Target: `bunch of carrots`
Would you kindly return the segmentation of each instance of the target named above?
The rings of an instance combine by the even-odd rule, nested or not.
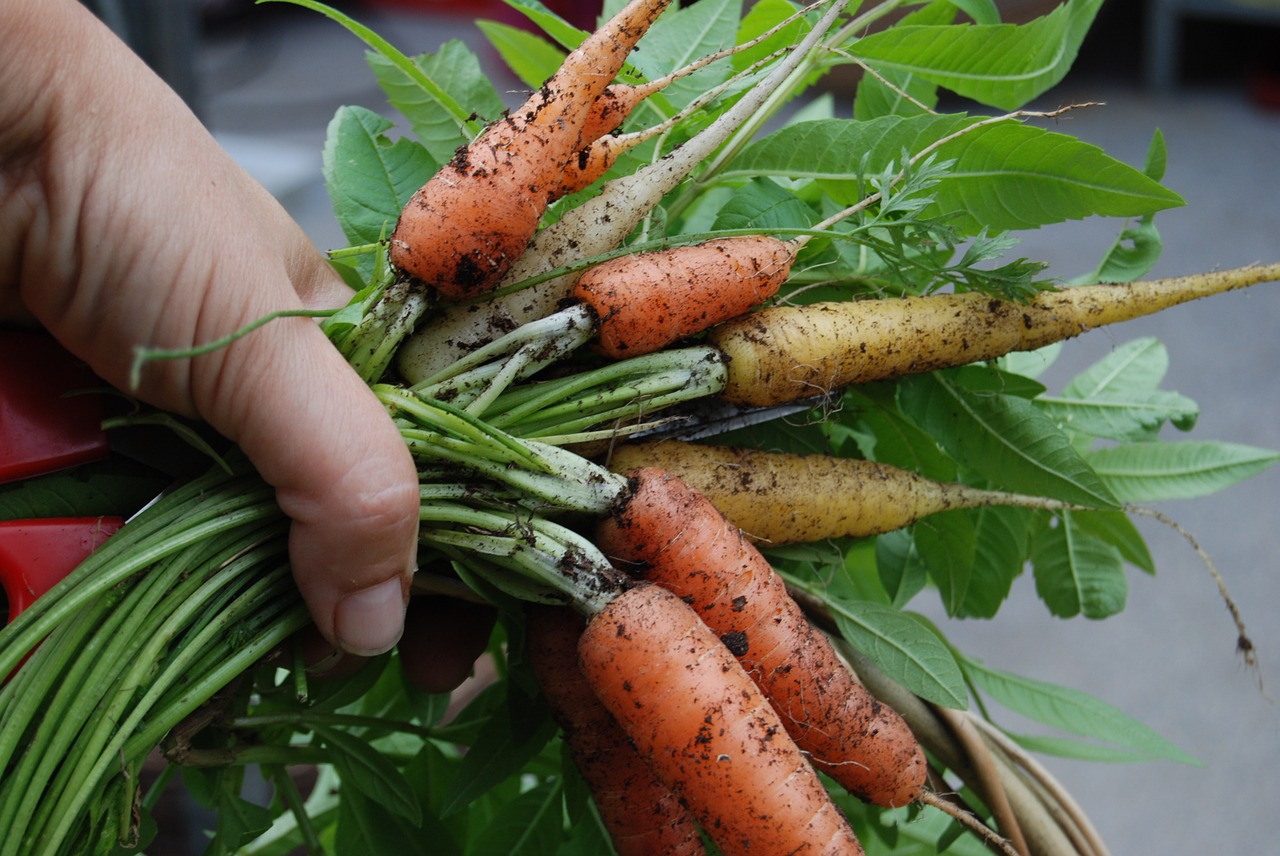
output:
[[[644,252],[629,252],[625,243],[660,201],[749,121],[846,12],[841,2],[819,2],[797,14],[816,19],[800,42],[742,77],[737,103],[662,158],[598,185],[626,151],[672,126],[620,133],[626,117],[672,82],[732,53],[718,53],[657,81],[623,83],[626,60],[671,0],[631,0],[572,52],[540,88],[460,149],[407,203],[380,251],[372,284],[356,297],[362,320],[328,327],[336,344],[368,379],[420,465],[422,544],[451,560],[478,595],[523,603],[528,658],[618,854],[703,853],[708,840],[723,854],[862,853],[862,848],[823,779],[877,807],[931,804],[959,817],[999,853],[1031,852],[1017,828],[990,829],[941,794],[926,753],[901,716],[862,687],[826,634],[815,627],[757,546],[887,533],[941,510],[1006,505],[1059,511],[1073,506],[1049,499],[937,482],[881,463],[678,442],[631,442],[684,407],[711,404],[749,411],[833,400],[844,388],[1035,349],[1091,329],[1280,276],[1277,264],[1172,280],[1045,290],[1021,301],[972,292],[770,306],[806,245],[877,201],[871,196],[796,235],[742,234]],[[36,678],[19,677],[29,701],[0,690],[0,769],[22,773],[0,788],[0,815],[21,833],[5,837],[23,852],[68,852],[82,835],[111,842],[127,836],[131,793],[113,776],[112,757],[131,776],[140,753],[234,679],[224,666],[178,700],[173,684],[157,685],[141,699],[112,695],[113,725],[101,728],[100,751],[69,773],[24,760],[17,748],[40,731]],[[72,608],[57,605],[152,569],[104,554],[99,583],[78,572],[42,606],[3,630],[0,675],[45,641],[46,660],[90,635],[56,637]],[[270,566],[271,611],[289,622],[237,649],[258,653],[298,626],[301,612],[284,605],[278,524],[269,504],[255,493],[243,508],[249,539],[227,536],[210,575],[256,550]],[[47,821],[22,817],[19,789],[59,788],[78,775],[79,787]],[[235,466],[231,475],[157,505],[150,518],[255,482]],[[195,547],[158,529],[139,542],[158,563]],[[122,797],[115,812],[90,799],[96,788]],[[586,190],[588,200],[547,217],[559,200]],[[218,665],[205,649],[191,649],[183,663]],[[935,145],[916,153],[903,168],[926,163]],[[139,730],[115,738],[108,731],[119,721]],[[156,669],[133,677],[146,689]],[[234,631],[215,627],[207,645]],[[157,670],[172,682],[180,665]]]

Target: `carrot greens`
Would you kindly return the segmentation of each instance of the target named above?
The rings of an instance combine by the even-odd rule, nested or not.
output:
[[[969,848],[1059,856],[1097,838],[1082,811],[1030,753],[1112,760],[1192,760],[1184,751],[1102,700],[977,663],[911,609],[920,597],[938,598],[947,616],[995,618],[1026,567],[1048,615],[1106,618],[1126,606],[1128,567],[1155,571],[1132,514],[1168,519],[1130,504],[1214,493],[1275,464],[1277,452],[1214,440],[1165,441],[1161,430],[1192,431],[1200,408],[1161,383],[1170,357],[1154,338],[1134,339],[1051,393],[1032,365],[1083,331],[1280,277],[1275,263],[1142,282],[1161,250],[1153,218],[1184,201],[1164,184],[1161,135],[1138,170],[1053,125],[1062,112],[1024,109],[1066,75],[1102,3],[1071,0],[1026,25],[1002,24],[994,2],[609,1],[590,35],[535,0],[509,0],[528,24],[482,22],[479,29],[531,90],[505,96],[486,75],[486,60],[458,41],[412,56],[350,15],[312,0],[288,0],[331,18],[370,48],[369,68],[398,116],[355,105],[336,111],[323,150],[323,178],[347,244],[330,255],[354,296],[318,323],[386,409],[418,466],[420,550],[413,609],[492,609],[500,617],[476,676],[454,695],[424,695],[409,678],[422,653],[405,646],[340,679],[309,676],[299,641],[310,621],[289,572],[285,519],[270,489],[236,449],[207,446],[194,475],[139,511],[138,491],[96,492],[100,471],[0,489],[0,516],[52,517],[66,506],[138,513],[63,580],[0,630],[0,855],[128,852],[151,845],[159,801],[178,787],[213,811],[207,854],[504,853],[708,852],[942,853]],[[1019,233],[1088,217],[1121,217],[1120,239],[1073,280],[1018,254]],[[625,787],[644,787],[645,805],[627,804],[578,745],[585,719],[626,745]],[[992,700],[1059,732],[1030,738],[992,725]],[[1179,527],[1216,578],[1249,663],[1254,644],[1208,555]],[[694,430],[725,434],[709,444],[645,442]],[[852,99],[829,79],[834,70],[856,71]],[[942,111],[946,91],[967,98],[975,113]],[[272,797],[250,800],[251,767],[271,786]],[[138,360],[191,357],[142,349]],[[148,792],[149,757],[164,767]]]

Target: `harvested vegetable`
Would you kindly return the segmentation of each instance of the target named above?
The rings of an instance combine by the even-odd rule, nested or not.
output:
[[[1280,263],[1149,281],[1072,287],[1039,294],[1024,304],[975,293],[951,294],[772,307],[728,322],[711,331],[708,338],[729,360],[730,378],[722,397],[739,404],[769,405],[835,391],[847,386],[991,359],[1014,351],[1033,350],[1101,326],[1127,321],[1193,300],[1280,278]]]
[[[579,772],[588,786],[602,821],[619,856],[650,856],[658,853],[679,856],[706,853],[697,824],[669,787],[661,782],[637,752],[622,729],[601,702],[579,668],[577,648],[584,624],[581,618],[567,607],[533,606],[527,611],[527,655]]]
[[[603,703],[632,738],[638,750],[692,810],[723,853],[862,854],[862,850],[843,816],[834,806],[804,754],[789,739],[778,714],[718,638],[681,599],[660,586],[640,586],[615,599],[589,622],[578,645],[583,670]]]
[[[1051,499],[976,488],[966,484],[937,482],[911,471],[873,461],[816,454],[802,455],[668,440],[620,445],[613,449],[607,464],[616,472],[627,472],[644,465],[669,472],[703,495],[751,540],[772,545],[815,542],[837,537],[866,537],[899,529],[940,511],[1001,505],[1053,510],[1063,508],[1063,503]]]
[[[722,239],[663,251],[622,257],[591,268],[578,279],[572,295],[591,306],[599,317],[598,350],[613,358],[650,353],[722,321],[737,317],[773,296],[789,274],[794,252],[789,243],[763,235]]]
[[[560,192],[562,172],[583,145],[582,133],[600,95],[619,72],[629,53],[671,0],[633,0],[566,58],[559,71],[519,108],[492,125],[421,188],[405,207],[390,240],[390,262],[453,300],[461,300],[482,294],[493,287],[525,249],[550,201]]]
[[[852,677],[826,638],[813,629],[767,561],[707,499],[673,476],[651,467],[630,472],[631,490],[596,531],[595,541],[615,563],[685,599],[743,663],[774,705],[791,736],[817,766],[858,797],[880,806],[904,806],[917,800],[924,787],[927,768],[923,752],[898,714],[869,695]]]

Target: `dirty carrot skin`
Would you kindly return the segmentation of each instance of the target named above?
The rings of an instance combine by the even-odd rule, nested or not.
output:
[[[641,466],[656,467],[677,476],[703,495],[752,541],[774,545],[814,542],[837,537],[867,537],[903,528],[927,516],[946,510],[995,506],[1014,506],[1057,511],[1071,506],[1052,499],[976,488],[964,484],[933,481],[915,472],[872,461],[817,454],[803,455],[668,440],[616,446],[606,464],[615,472],[626,472]]]
[[[527,613],[527,656],[578,769],[589,788],[602,821],[619,856],[650,856],[658,853],[673,856],[693,856],[706,853],[697,824],[669,787],[660,781],[630,743],[628,737],[596,695],[578,665],[577,644],[585,623],[568,607],[534,606]]]
[[[685,602],[660,586],[639,586],[614,599],[591,619],[577,646],[583,671],[598,695],[660,777],[670,785],[701,822],[704,829],[724,854],[859,854],[863,852],[846,820],[833,803],[804,755],[789,738],[773,708],[731,654]]]
[[[1033,350],[1099,327],[1151,314],[1185,302],[1280,278],[1280,263],[1173,278],[1111,285],[1076,286],[1039,294],[1024,304],[976,293],[950,294],[771,307],[728,322],[709,332],[709,340],[729,359],[730,379],[721,397],[738,404],[768,405],[831,392],[846,386],[991,359],[1013,351]]]
[[[560,173],[583,144],[582,132],[597,100],[618,73],[633,47],[671,0],[633,0],[568,56],[558,71],[518,109],[494,123],[426,183],[406,205],[389,242],[390,263],[457,301],[490,291],[525,248],[561,182]]]
[[[590,305],[599,316],[598,351],[615,359],[656,351],[675,341],[742,314],[773,296],[789,275],[794,256],[793,244],[764,235],[727,238],[656,252],[621,257],[589,269],[577,281],[572,296]]]
[[[767,102],[769,96],[799,65],[807,52],[816,48],[843,10],[843,4],[833,4],[818,23],[770,73],[709,126],[662,159],[601,185],[599,195],[568,211],[558,221],[537,232],[526,251],[503,277],[500,287],[513,286],[526,279],[615,250],[674,187],[708,159]],[[397,353],[397,368],[410,384],[436,373],[487,342],[523,324],[552,314],[572,290],[577,274],[566,274],[476,305],[448,306],[406,340]]]
[[[790,735],[816,766],[863,800],[887,807],[906,805],[918,799],[924,788],[926,763],[923,752],[904,722],[894,711],[876,701],[853,678],[825,637],[813,629],[767,561],[706,498],[673,476],[655,468],[641,468],[630,473],[631,491],[594,533],[597,545],[619,566],[684,598],[743,664],[777,710]]]

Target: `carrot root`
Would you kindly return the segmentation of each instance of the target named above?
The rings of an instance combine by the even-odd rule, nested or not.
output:
[[[600,698],[662,780],[674,789],[726,856],[738,854],[862,854],[862,848],[805,757],[787,735],[775,711],[732,655],[682,600],[659,586],[640,586],[615,599],[590,621],[578,644],[582,668]]]
[[[827,639],[812,627],[763,556],[705,498],[673,476],[651,467],[631,472],[632,489],[618,509],[597,527],[595,542],[620,566],[685,598],[712,631],[720,635],[774,705],[791,736],[817,766],[861,799],[883,806],[900,806],[913,802],[924,787],[927,766],[921,749],[899,715],[873,698],[854,679]]]

